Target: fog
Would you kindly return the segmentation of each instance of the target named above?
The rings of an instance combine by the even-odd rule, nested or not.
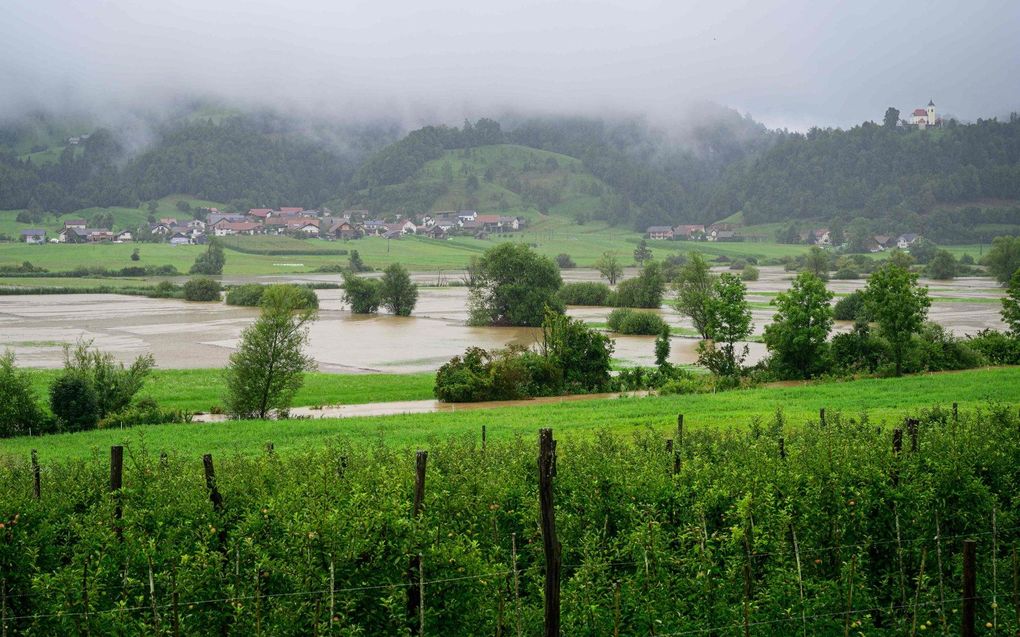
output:
[[[867,119],[880,120],[887,105],[908,112],[933,98],[940,112],[968,120],[1020,111],[1020,2],[896,2],[860,0],[853,2],[654,2],[650,0],[470,2],[463,0],[396,1],[262,0],[85,0],[8,0],[0,27],[0,115],[9,117],[32,109],[99,114],[133,108],[165,108],[186,99],[211,98],[232,104],[343,118],[390,118],[410,126],[510,111],[543,114],[638,114],[666,122],[688,112],[691,103],[711,101],[737,109],[772,127],[848,126]]]

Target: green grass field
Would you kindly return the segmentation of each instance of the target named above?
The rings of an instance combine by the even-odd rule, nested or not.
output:
[[[589,435],[602,428],[623,435],[650,427],[665,437],[675,428],[676,414],[683,413],[688,427],[746,427],[757,419],[768,420],[780,407],[793,426],[817,418],[818,408],[826,408],[830,418],[838,413],[858,419],[865,412],[873,423],[891,425],[922,408],[958,402],[963,409],[976,409],[992,401],[1016,400],[1015,388],[1020,385],[1020,368],[1014,366],[895,378],[812,384],[796,384],[714,394],[590,400],[440,413],[359,418],[142,426],[127,430],[106,430],[4,440],[1,455],[27,457],[33,447],[47,460],[85,457],[116,444],[143,445],[152,451],[165,449],[197,457],[203,453],[258,454],[270,440],[279,451],[315,448],[330,438],[343,437],[355,444],[367,445],[382,441],[398,447],[422,447],[453,436],[475,436],[485,423],[490,436],[504,439],[519,435],[532,437],[540,427],[554,427],[558,439]],[[190,394],[198,403],[209,397],[206,388],[193,388]],[[370,396],[368,390],[355,390],[352,395]],[[394,376],[382,382],[391,383],[407,377]],[[353,382],[354,377],[341,377],[339,383]],[[388,401],[394,395],[387,392],[378,394]]]
[[[396,375],[390,374],[336,374],[313,372],[306,374],[303,386],[295,397],[294,406],[319,406],[389,401],[419,400],[432,398],[435,375],[430,373]],[[154,398],[163,408],[185,410],[195,412],[207,412],[215,405],[221,405],[225,389],[222,369],[156,369],[148,378],[139,396]],[[45,402],[49,386],[60,371],[32,369],[30,373],[37,398]]]

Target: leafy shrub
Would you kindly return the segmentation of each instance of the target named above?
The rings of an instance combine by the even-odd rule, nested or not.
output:
[[[833,279],[842,280],[853,280],[860,279],[860,273],[855,269],[849,266],[843,266],[835,272],[832,276]]]
[[[759,279],[760,273],[759,269],[752,265],[747,265],[742,269],[740,277],[742,281],[756,281]]]
[[[560,253],[555,259],[558,266],[562,269],[569,269],[576,268],[576,264],[569,255],[565,253]]]
[[[969,336],[965,342],[970,348],[984,356],[990,363],[998,365],[1013,365],[1020,364],[1020,338],[1013,337],[1005,333],[985,328],[973,336]]]
[[[607,324],[612,331],[628,335],[658,335],[668,326],[658,314],[652,312],[638,311],[628,308],[617,308],[612,311],[607,318]]]
[[[660,265],[654,262],[648,262],[642,269],[641,274],[637,277],[623,281],[617,287],[615,302],[616,307],[641,308],[659,308],[662,303],[662,298],[665,288],[665,282]]]
[[[742,259],[737,259],[732,261],[729,267],[730,270],[742,270],[747,266],[747,262]]]
[[[139,355],[129,368],[115,361],[112,354],[93,349],[91,341],[78,341],[74,347],[64,345],[64,374],[80,378],[87,382],[95,393],[99,419],[127,407],[141,388],[154,365],[154,360],[151,354]]]
[[[28,434],[30,430],[34,432],[40,432],[44,416],[37,403],[35,394],[29,374],[17,368],[13,352],[7,350],[0,358],[0,438],[16,436]]]
[[[559,299],[566,305],[589,306],[611,306],[614,299],[611,288],[606,284],[599,282],[576,282],[563,285],[558,292]]]
[[[170,281],[160,281],[153,289],[149,295],[152,298],[175,298],[183,295],[182,288]]]
[[[834,335],[830,345],[830,352],[834,369],[840,373],[871,373],[876,371],[888,354],[889,346],[887,342],[872,333],[867,323],[859,320],[851,332]]]
[[[940,371],[970,369],[984,364],[985,359],[982,354],[968,346],[966,342],[957,338],[940,325],[928,321],[922,328],[921,333],[914,338],[913,355],[909,357],[906,367],[908,371]]]
[[[204,302],[219,301],[221,288],[220,284],[216,281],[207,277],[196,277],[185,282],[183,286],[183,293],[184,299],[189,301]]]
[[[273,285],[268,286],[257,284],[244,284],[229,289],[226,296],[226,304],[231,305],[250,307],[260,307],[264,294],[267,289],[274,287]],[[275,284],[279,285],[287,285],[294,288],[295,292],[300,298],[302,302],[300,309],[318,309],[320,300],[313,290],[304,285],[286,284]]]
[[[94,429],[100,417],[98,400],[96,392],[89,380],[77,374],[71,373],[64,373],[55,380],[50,389],[50,408],[57,419],[63,431],[73,432]]]
[[[349,304],[352,314],[369,314],[376,313],[381,303],[379,281],[363,278],[349,272],[343,275],[344,302]]]
[[[866,320],[866,297],[863,290],[856,290],[841,298],[836,302],[833,308],[833,319],[838,320],[845,321]]]
[[[146,398],[124,410],[107,416],[98,422],[98,429],[117,429],[139,425],[188,423],[192,422],[192,414],[181,410],[168,410],[162,409],[151,399]]]

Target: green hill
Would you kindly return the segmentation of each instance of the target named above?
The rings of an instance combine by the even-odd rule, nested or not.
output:
[[[430,211],[473,209],[483,213],[514,214],[534,218],[546,215],[560,216],[583,222],[593,219],[607,219],[614,190],[590,173],[580,159],[561,154],[512,144],[495,144],[469,148],[443,151],[439,157],[428,161],[409,179],[400,183],[361,189],[348,196],[344,203],[349,207],[368,209],[380,214],[414,214]]]

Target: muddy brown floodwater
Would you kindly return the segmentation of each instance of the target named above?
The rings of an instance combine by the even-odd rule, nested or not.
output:
[[[0,296],[0,347],[14,350],[20,364],[35,367],[59,367],[62,363],[62,345],[82,338],[93,339],[96,346],[126,361],[149,351],[163,368],[224,367],[242,331],[257,315],[257,309],[232,307],[221,303],[202,303],[112,295],[40,295],[36,296]],[[308,352],[326,372],[430,372],[471,345],[492,349],[510,344],[532,345],[538,342],[540,330],[528,328],[484,328],[467,326],[467,290],[462,287],[422,287],[414,316],[403,318],[384,314],[368,316],[351,315],[342,304],[340,290],[319,290],[320,316],[311,328]],[[988,327],[1002,329],[997,300],[1003,294],[988,278],[965,278],[947,282],[927,282],[935,300],[929,317],[961,336]],[[760,306],[788,287],[792,275],[779,268],[761,268],[761,280],[748,284],[756,335],[773,315],[773,308]],[[653,337],[617,336],[615,358],[630,364],[650,365],[654,362]],[[292,275],[264,277],[228,278],[224,282],[337,281],[337,275]],[[675,363],[692,363],[696,359],[694,338],[673,338],[671,360]],[[569,314],[594,323],[604,323],[610,308],[569,308]],[[670,325],[691,329],[690,322],[666,307],[659,312]],[[845,293],[863,286],[863,281],[833,281],[828,286],[836,293]],[[597,273],[590,270],[565,271],[566,281],[598,280]],[[762,344],[751,342],[749,360],[752,364],[766,354]],[[415,280],[424,285],[435,284],[440,274],[415,274]],[[455,272],[441,275],[447,281],[457,281],[463,273]]]

